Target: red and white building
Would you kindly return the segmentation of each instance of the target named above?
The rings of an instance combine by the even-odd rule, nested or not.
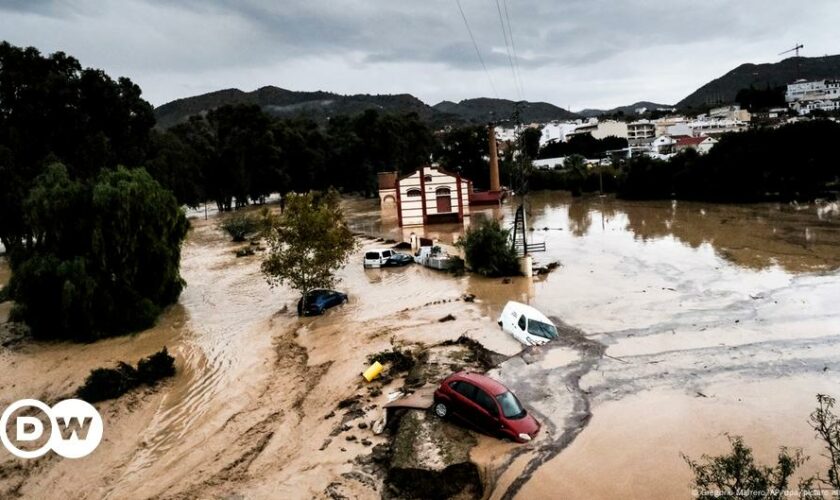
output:
[[[458,174],[448,172],[435,165],[428,165],[399,178],[396,172],[387,172],[379,173],[379,195],[382,206],[391,203],[396,205],[399,225],[404,227],[440,223],[462,222],[470,216],[470,205],[471,181],[463,178]]]

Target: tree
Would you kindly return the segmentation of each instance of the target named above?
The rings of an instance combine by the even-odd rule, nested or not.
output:
[[[158,182],[173,193],[180,204],[195,207],[206,200],[204,173],[202,169],[202,159],[198,152],[172,131],[159,131],[153,129],[150,134],[149,155],[145,168]]]
[[[356,247],[356,242],[344,219],[337,192],[331,190],[325,193],[288,194],[284,212],[275,225],[268,238],[270,251],[262,266],[262,270],[272,284],[287,284],[300,292],[305,298],[307,292],[315,288],[332,288],[337,280],[335,273],[347,260]]]
[[[590,134],[581,134],[572,136],[567,142],[554,142],[547,144],[539,150],[539,158],[551,158],[568,156],[574,154],[578,154],[590,159],[603,158],[607,151],[622,149],[627,147],[628,143],[626,139],[613,136],[609,136],[602,139],[596,139]]]
[[[471,180],[476,189],[489,189],[489,168],[487,159],[489,155],[489,146],[487,126],[473,126],[457,128],[443,134],[437,147],[434,156],[444,169],[452,172],[456,172]]]
[[[531,160],[535,159],[538,157],[540,146],[540,141],[542,134],[541,128],[528,127],[521,131],[517,139],[519,149],[522,154]]]
[[[829,465],[826,479],[818,476],[813,480],[830,487],[835,492],[840,491],[840,418],[832,412],[837,400],[827,395],[817,394],[818,408],[810,415],[810,421],[812,426],[824,443],[826,453],[825,457],[829,460]]]
[[[699,498],[718,498],[726,500],[734,500],[746,497],[779,500],[786,498],[789,482],[794,471],[807,460],[803,455],[801,450],[789,450],[783,447],[779,452],[776,465],[772,467],[756,464],[751,449],[744,444],[741,436],[727,436],[732,448],[731,454],[712,457],[704,455],[697,462],[682,454],[682,456],[694,474],[693,486]]]
[[[485,276],[494,277],[520,275],[518,258],[511,241],[509,231],[502,228],[499,222],[494,219],[485,219],[477,226],[470,227],[456,245],[464,249],[466,260],[472,270]]]
[[[93,179],[104,168],[113,168],[120,164],[132,167],[141,165],[146,157],[149,132],[155,123],[152,106],[141,98],[141,89],[127,78],[113,80],[101,70],[83,69],[77,60],[60,52],[43,57],[36,48],[20,48],[0,41],[0,180],[0,239],[9,251],[14,266],[15,252],[33,236],[24,221],[23,204],[36,178],[50,164],[56,161],[63,163],[71,179]]]
[[[127,169],[105,170],[92,181],[72,179],[63,164],[54,164],[38,177],[24,204],[25,220],[33,236],[25,253],[19,253],[9,286],[11,298],[16,302],[13,318],[27,322],[34,337],[82,340],[86,341],[151,327],[162,308],[176,301],[184,285],[179,273],[180,249],[188,227],[185,216],[172,194],[164,189],[143,169]]]

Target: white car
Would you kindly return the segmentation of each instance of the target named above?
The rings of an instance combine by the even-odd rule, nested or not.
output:
[[[394,253],[391,249],[372,249],[366,251],[364,255],[363,264],[364,268],[377,268],[385,266]]]
[[[528,346],[542,345],[553,339],[557,338],[558,334],[556,327],[546,316],[531,306],[509,300],[499,318],[498,323],[504,331],[510,334],[521,343]]]

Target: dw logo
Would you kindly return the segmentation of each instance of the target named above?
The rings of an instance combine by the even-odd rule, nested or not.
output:
[[[43,402],[32,399],[23,399],[13,403],[5,410],[0,418],[0,440],[8,451],[19,458],[37,458],[52,450],[59,455],[66,458],[80,458],[92,453],[100,443],[103,433],[103,423],[100,415],[94,407],[85,401],[74,399],[60,401],[51,408]],[[36,408],[47,416],[50,425],[49,434],[44,443],[36,449],[29,449],[41,441],[45,434],[44,423],[40,417],[20,414],[20,410],[25,408]],[[16,414],[16,418],[12,420],[13,426],[14,443],[9,436],[10,419]],[[32,445],[21,449],[13,443]]]

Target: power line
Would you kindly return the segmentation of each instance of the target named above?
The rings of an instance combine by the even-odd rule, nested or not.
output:
[[[512,49],[513,49],[513,57],[514,63],[516,70],[516,75],[518,79],[520,90],[524,97],[524,87],[521,74],[521,67],[519,63],[516,48],[512,31],[512,26],[509,15],[508,10],[507,4],[507,0],[502,0],[506,20]]]
[[[511,69],[514,82],[514,86],[520,99],[522,98],[521,90],[520,90],[517,79],[516,72],[511,53],[511,49],[506,28],[505,25],[501,7],[499,0],[496,0],[496,3],[501,27],[505,44],[506,51]]]
[[[476,52],[477,56],[486,75],[494,95],[497,99],[499,96],[485,63],[467,19],[467,18],[459,0],[455,0],[467,30]]]

